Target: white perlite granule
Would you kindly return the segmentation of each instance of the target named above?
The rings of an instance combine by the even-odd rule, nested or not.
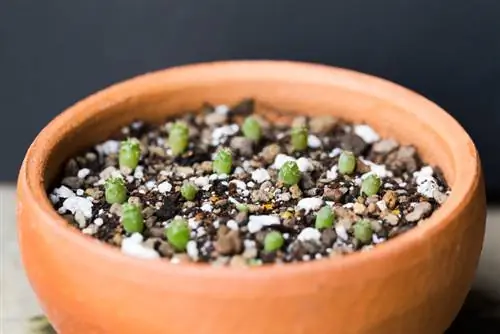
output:
[[[278,216],[272,215],[252,215],[250,216],[249,217],[249,221],[247,226],[248,230],[250,233],[254,233],[259,231],[265,226],[273,225],[276,224],[280,224],[280,220]]]
[[[142,244],[143,240],[143,236],[139,233],[133,233],[131,236],[122,240],[121,249],[122,253],[139,258],[144,259],[155,259],[160,257],[158,253],[153,249],[146,247]]]
[[[297,237],[297,239],[304,242],[305,241],[313,241],[318,242],[320,241],[321,233],[320,231],[314,228],[310,227],[306,227],[301,231]]]
[[[93,205],[90,199],[82,197],[73,196],[66,199],[63,203],[63,208],[69,211],[73,214],[77,212],[81,212],[84,216],[86,218],[91,218],[92,216],[92,209]]]
[[[161,193],[166,193],[171,191],[172,189],[172,184],[167,181],[165,181],[158,185],[158,191]]]
[[[252,172],[252,180],[259,184],[264,182],[265,181],[270,180],[270,176],[266,169],[262,168],[259,168]]]
[[[369,126],[367,125],[355,125],[354,128],[354,133],[363,139],[367,144],[371,144],[379,140],[381,138],[380,137],[376,131]]]
[[[305,214],[308,214],[310,211],[319,209],[322,204],[324,203],[322,198],[320,197],[312,197],[308,198],[304,198],[299,201],[297,205],[297,210],[301,210],[303,209],[305,210]]]

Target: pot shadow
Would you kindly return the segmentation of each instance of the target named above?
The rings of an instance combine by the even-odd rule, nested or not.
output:
[[[445,334],[468,334],[476,331],[482,334],[498,334],[500,331],[500,297],[493,292],[474,289],[469,293],[463,306],[455,320]]]

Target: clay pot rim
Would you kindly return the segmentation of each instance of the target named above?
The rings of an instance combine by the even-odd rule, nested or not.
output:
[[[178,275],[193,276],[198,275],[221,279],[236,278],[269,279],[270,275],[286,278],[290,274],[307,273],[311,275],[326,271],[339,271],[352,267],[360,267],[374,259],[386,257],[393,253],[415,247],[426,239],[440,232],[457,217],[472,199],[470,190],[475,188],[479,181],[480,161],[474,143],[458,122],[437,105],[414,92],[387,80],[347,69],[318,64],[293,61],[275,60],[234,60],[209,62],[178,66],[138,76],[115,84],[91,95],[71,106],[53,120],[40,132],[31,145],[25,157],[19,175],[18,184],[24,181],[30,191],[23,193],[25,197],[24,203],[30,203],[34,218],[38,215],[39,219],[61,237],[66,238],[86,252],[91,252],[112,262],[124,263],[135,270],[145,270],[150,273],[174,273]],[[430,217],[427,223],[382,244],[371,252],[356,252],[348,256],[325,260],[256,267],[251,269],[241,268],[216,267],[206,264],[175,264],[162,260],[143,260],[122,254],[118,248],[101,242],[74,229],[68,228],[65,220],[54,210],[44,187],[44,172],[41,166],[45,166],[51,151],[61,136],[61,129],[85,108],[85,117],[80,117],[82,121],[88,119],[105,109],[108,103],[113,104],[128,98],[132,93],[143,92],[170,80],[186,85],[199,77],[215,80],[222,78],[256,78],[297,80],[301,82],[335,85],[365,93],[372,93],[403,106],[407,104],[418,105],[419,113],[410,112],[441,135],[449,146],[454,164],[455,176],[452,192],[445,204]]]

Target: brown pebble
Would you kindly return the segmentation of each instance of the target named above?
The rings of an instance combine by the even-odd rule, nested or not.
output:
[[[332,246],[335,241],[337,237],[336,232],[332,229],[326,229],[321,233],[321,237],[320,239],[323,244],[328,247]]]
[[[246,259],[252,259],[257,257],[258,253],[258,251],[256,247],[252,247],[250,248],[246,248],[242,254],[242,256]]]
[[[369,203],[367,207],[367,212],[370,214],[374,214],[377,210],[377,206],[376,204],[372,202],[373,203]]]
[[[64,170],[65,175],[69,175],[74,176],[78,173],[79,169],[79,167],[77,161],[74,159],[70,159],[66,164]]]
[[[363,204],[359,203],[355,203],[353,207],[353,210],[355,214],[361,215],[365,212],[366,208],[367,207]]]
[[[94,199],[99,200],[104,194],[105,193],[97,188],[88,188],[85,190],[85,194],[93,198]]]
[[[147,248],[155,249],[155,246],[160,244],[162,240],[160,238],[156,237],[153,237],[146,239],[144,243],[144,246],[149,247]]]
[[[119,216],[117,217],[121,217],[122,211],[122,205],[117,203],[115,203],[111,205],[109,211],[110,213]]]
[[[381,223],[379,221],[375,220],[370,220],[370,223],[373,231],[376,232],[380,232],[382,229],[383,228]]]
[[[389,214],[384,217],[384,220],[391,225],[394,226],[398,225],[399,220],[398,216],[397,216],[393,214]]]
[[[237,136],[239,137],[233,137],[230,142],[230,148],[235,152],[237,152],[246,157],[250,157],[254,154],[253,149],[253,141],[245,137]]]
[[[151,228],[156,223],[157,219],[157,217],[156,216],[152,216],[148,218],[145,221],[145,225],[149,228]]]
[[[301,197],[302,196],[302,192],[298,185],[292,185],[289,189],[289,190],[291,194],[293,199],[297,199]]]
[[[158,252],[163,256],[167,257],[171,257],[175,252],[172,246],[168,243],[162,240],[161,239],[160,244],[158,247]]]
[[[82,187],[84,182],[83,180],[75,176],[72,176],[63,178],[61,183],[66,186],[74,190],[78,189]]]
[[[160,238],[164,236],[165,234],[165,229],[160,227],[153,227],[148,229],[149,234],[151,237]]]
[[[222,124],[226,121],[227,117],[225,114],[212,112],[213,113],[208,113],[204,118],[205,124],[207,124],[209,126],[213,126],[217,125]]]
[[[361,160],[359,159],[357,159],[356,166],[356,172],[359,173],[363,174],[368,172],[372,169],[370,167]]]
[[[229,263],[230,266],[233,267],[246,267],[247,265],[246,261],[244,257],[239,255],[236,255],[232,257]]]
[[[373,152],[381,154],[386,154],[392,151],[398,147],[398,143],[395,140],[391,139],[383,139],[376,143],[374,143],[372,148]]]
[[[332,116],[326,115],[324,116],[320,116],[312,117],[309,122],[309,128],[311,132],[319,134],[327,134],[333,130],[338,122],[338,120]]]
[[[214,205],[217,207],[221,207],[226,205],[228,202],[228,200],[226,199],[221,199],[217,201],[216,201]]]
[[[165,149],[157,146],[149,146],[148,149],[149,154],[153,156],[165,157],[166,156]]]
[[[211,173],[213,169],[211,161],[204,161],[200,164],[199,168],[203,171],[207,173]]]
[[[413,211],[406,215],[405,218],[408,222],[416,222],[420,220],[426,216],[432,209],[432,205],[428,202],[418,202],[413,209]]]
[[[367,147],[367,143],[364,142],[362,138],[358,136],[353,133],[347,133],[341,137],[341,147],[343,150],[347,150],[352,152],[357,156],[364,152],[365,148]]]
[[[261,155],[265,161],[268,164],[273,162],[275,158],[281,151],[281,149],[279,145],[275,144],[271,144],[263,148]]]
[[[230,231],[222,235],[219,235],[217,240],[215,243],[215,248],[219,254],[228,255],[240,253],[242,250],[243,244],[238,231]]]
[[[398,198],[395,192],[391,190],[389,190],[384,194],[383,199],[389,209],[392,210],[396,207]]]
[[[116,246],[121,246],[122,240],[123,240],[123,236],[119,233],[115,233],[117,234],[114,234],[112,240],[111,240],[113,244],[118,245]]]
[[[260,211],[261,210],[261,206],[260,205],[252,204],[248,204],[247,207],[249,212],[251,213],[255,213]]]

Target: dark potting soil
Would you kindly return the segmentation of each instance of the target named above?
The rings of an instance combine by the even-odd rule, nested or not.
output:
[[[120,130],[119,134],[68,161],[64,169],[64,176],[49,195],[56,210],[72,225],[83,233],[120,248],[124,253],[146,259],[160,257],[175,263],[187,261],[206,262],[216,265],[246,266],[316,260],[374,249],[380,244],[426,222],[427,218],[445,202],[450,190],[439,168],[423,163],[415,147],[402,145],[392,138],[382,138],[368,125],[351,123],[328,116],[298,117],[270,109],[257,101],[246,100],[233,107],[204,105],[197,112],[187,113],[177,119],[169,119],[161,125],[145,124],[139,120]],[[142,233],[126,233],[122,223],[122,205],[106,203],[104,183],[110,177],[121,177],[126,185],[128,202],[141,208],[145,226]],[[118,159],[120,142],[128,138],[140,140],[141,154],[139,164],[135,169],[120,168]],[[167,140],[174,121],[184,121],[189,127],[189,147],[181,156],[174,156]],[[165,235],[166,228],[176,218],[183,218],[188,223],[190,236],[185,251],[176,250]],[[214,174],[212,159],[222,147],[230,149],[233,162],[230,174]],[[279,179],[279,170],[288,161],[295,161],[301,173],[299,184],[287,185]],[[257,141],[246,138],[241,129],[244,118],[251,115],[259,122],[263,136]],[[306,149],[297,151],[291,144],[291,128],[304,126],[308,132]],[[339,157],[343,151],[350,151],[357,157],[354,173],[343,174],[338,169]],[[316,215],[325,205],[331,209],[334,225],[320,228],[316,225]],[[363,180],[374,174],[382,182],[377,192],[369,196],[362,192]],[[277,250],[265,250],[266,237],[272,231],[278,231],[284,240]],[[181,187],[187,180],[199,188],[196,197],[189,202],[181,194]],[[279,121],[271,122],[267,117],[273,113],[280,115]],[[365,227],[359,236],[356,229],[361,220]],[[258,108],[267,108],[267,113],[253,113]]]

